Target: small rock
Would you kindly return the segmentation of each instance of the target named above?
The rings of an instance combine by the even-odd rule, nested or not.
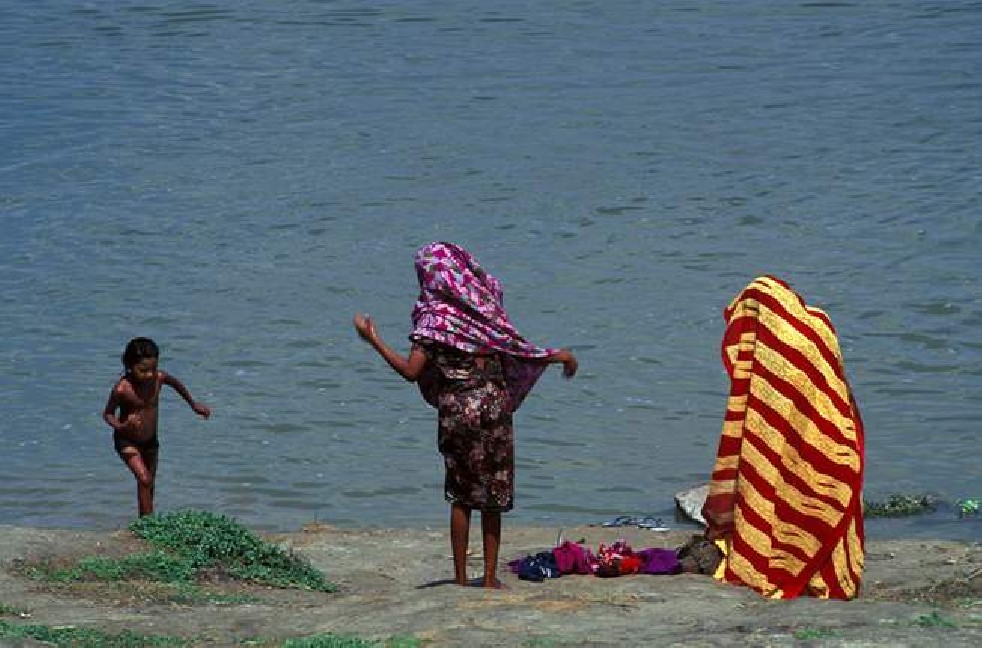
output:
[[[677,508],[677,513],[681,514],[682,516],[705,526],[706,522],[702,515],[701,511],[709,492],[709,484],[704,485],[681,491],[675,494],[675,500]]]

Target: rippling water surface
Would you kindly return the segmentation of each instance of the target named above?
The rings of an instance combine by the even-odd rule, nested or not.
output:
[[[982,412],[982,164],[982,7],[976,2],[510,2],[59,2],[5,3],[0,32],[0,219],[0,523],[96,527],[124,525],[135,509],[132,480],[113,452],[110,431],[99,418],[127,338],[150,334],[163,348],[162,364],[215,410],[211,421],[199,421],[174,393],[164,394],[158,505],[211,507],[261,528],[292,529],[314,519],[342,525],[443,525],[446,516],[433,412],[352,333],[349,320],[356,309],[373,313],[387,340],[404,349],[415,288],[411,252],[434,238],[460,241],[504,281],[512,320],[535,342],[576,348],[583,373],[569,384],[550,371],[517,415],[518,504],[508,521],[562,525],[593,522],[621,513],[670,514],[674,491],[706,480],[715,454],[727,386],[719,361],[722,307],[756,274],[780,274],[834,318],[867,428],[867,496],[931,491],[947,499],[982,495],[979,458]],[[942,535],[978,533],[978,525],[937,524]]]

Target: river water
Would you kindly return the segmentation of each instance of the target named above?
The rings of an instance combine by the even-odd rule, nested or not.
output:
[[[833,2],[553,0],[541,2],[344,1],[82,2],[5,2],[0,29],[0,334],[0,523],[102,528],[121,526],[135,513],[134,488],[100,416],[129,337],[151,335],[162,347],[161,364],[214,409],[212,420],[200,421],[173,392],[163,396],[158,508],[201,507],[225,513],[257,528],[291,530],[313,520],[348,526],[443,526],[446,517],[433,411],[352,332],[352,313],[369,311],[390,343],[405,350],[415,286],[411,252],[432,239],[466,245],[504,283],[511,319],[533,342],[576,349],[582,373],[570,383],[552,369],[519,411],[516,423],[517,503],[507,522],[561,526],[597,522],[622,513],[670,516],[676,490],[706,481],[714,458],[728,386],[719,361],[723,306],[755,275],[775,273],[833,316],[867,430],[866,497],[930,491],[947,501],[982,495],[982,337],[982,82],[982,4],[966,1]],[[981,535],[979,526],[946,515],[903,527],[945,536]]]

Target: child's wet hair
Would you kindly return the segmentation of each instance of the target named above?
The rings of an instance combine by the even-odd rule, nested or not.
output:
[[[138,337],[130,340],[127,345],[122,356],[122,364],[128,369],[134,366],[146,358],[159,358],[159,348],[152,339],[144,337]]]

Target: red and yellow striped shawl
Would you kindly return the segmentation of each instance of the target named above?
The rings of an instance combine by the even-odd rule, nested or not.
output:
[[[707,522],[709,538],[725,539],[728,553],[717,577],[726,582],[746,585],[771,598],[792,598],[804,594],[825,598],[852,599],[858,594],[864,562],[864,539],[861,496],[864,449],[862,420],[846,378],[834,327],[825,312],[808,306],[785,282],[765,275],[750,283],[725,310],[727,325],[722,344],[723,363],[732,380],[718,453],[703,514]]]

